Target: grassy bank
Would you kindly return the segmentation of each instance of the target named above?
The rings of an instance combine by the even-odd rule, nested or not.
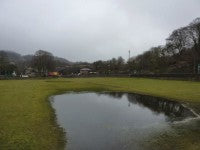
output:
[[[148,79],[130,78],[80,78],[72,79],[68,78],[66,79],[56,79],[34,80],[4,80],[0,81],[0,149],[26,149],[24,150],[33,149],[41,149],[46,150],[62,149],[64,145],[64,137],[62,129],[57,126],[55,119],[54,112],[49,102],[48,96],[69,91],[119,91],[140,93],[157,96],[175,99],[179,101],[200,104],[200,82],[180,81]]]

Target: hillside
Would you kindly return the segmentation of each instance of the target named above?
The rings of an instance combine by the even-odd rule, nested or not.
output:
[[[22,55],[18,53],[12,51],[6,50],[0,50],[0,52],[2,52],[6,53],[7,56],[10,62],[13,62],[17,64],[21,62],[30,62],[32,60],[33,56],[34,55]],[[56,62],[68,65],[72,64],[74,63],[67,60],[67,59],[55,56],[54,58]]]

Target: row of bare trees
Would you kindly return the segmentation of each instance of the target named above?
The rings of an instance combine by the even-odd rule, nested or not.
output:
[[[0,75],[10,75],[16,70],[17,66],[11,62],[9,60],[7,55],[4,51],[0,51]]]
[[[119,58],[112,58],[111,60],[103,61],[100,60],[93,63],[92,66],[93,70],[96,71],[101,74],[114,74],[123,73],[127,71],[127,70],[126,66],[127,67],[125,63],[125,60],[121,57],[117,57]]]
[[[122,57],[114,58],[110,60],[104,61],[99,60],[91,64],[87,63],[88,67],[101,74],[138,73],[195,73],[200,73],[200,18],[196,18],[196,19],[192,21],[189,25],[185,26],[173,31],[166,41],[166,45],[162,46],[153,47],[149,50],[140,55],[136,56],[137,57],[132,58],[126,62]],[[54,71],[56,67],[64,67],[60,63],[56,62],[53,55],[49,52],[42,50],[37,50],[32,58],[32,62],[31,60],[29,67],[30,66],[36,70],[39,75],[45,75],[50,71]],[[15,70],[15,65],[11,64],[6,56],[5,52],[0,52],[0,74],[4,74],[9,73]],[[62,71],[68,73],[77,73],[83,64],[79,64],[75,63],[75,64],[68,68],[68,70]],[[24,69],[27,64],[23,64],[21,68]],[[65,62],[64,65],[65,68]]]
[[[10,52],[5,51],[1,50],[3,51],[0,51],[0,75],[11,76],[14,72],[18,74],[24,74],[28,68],[32,68],[37,75],[41,75],[41,76],[45,75],[50,71],[54,71],[56,62],[55,63],[54,57],[51,53],[43,50],[40,50],[36,51],[34,55],[30,55],[30,56],[31,57],[26,60],[25,58],[29,56],[24,57],[21,59],[17,61],[13,60],[13,57],[11,60],[11,57],[7,54],[9,53],[13,53],[9,51]]]
[[[133,72],[133,71],[141,73],[194,73],[198,73],[198,67],[200,64],[200,18],[197,18],[191,23],[185,27],[182,27],[178,29],[173,31],[171,35],[167,38],[166,43],[166,45],[162,46],[154,47],[140,55],[128,61],[128,65],[131,71]]]

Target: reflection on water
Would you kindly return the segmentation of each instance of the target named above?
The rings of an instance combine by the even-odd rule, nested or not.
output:
[[[118,93],[111,92],[113,93],[72,93],[55,96],[52,104],[56,112],[59,124],[66,130],[68,142],[67,147],[68,150],[108,150],[112,149],[119,150],[130,150],[132,149],[136,150],[145,149],[144,142],[154,136],[155,137],[165,131],[171,131],[172,127],[172,122],[177,121],[196,116],[190,109],[185,107],[179,103],[160,98],[140,95],[136,94]]]
[[[163,114],[167,116],[167,121],[173,122],[174,121],[180,121],[186,118],[193,117],[197,117],[191,109],[186,107],[183,105],[177,102],[169,100],[162,98],[155,97],[143,95],[135,94],[127,94],[121,93],[114,92],[110,93],[103,93],[111,96],[114,98],[120,98],[124,95],[128,95],[127,96],[129,103],[130,101],[129,106],[131,106],[131,104],[137,104],[141,106],[149,108],[151,111],[156,113],[157,114],[163,113]]]

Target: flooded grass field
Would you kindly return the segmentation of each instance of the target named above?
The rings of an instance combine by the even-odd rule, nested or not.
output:
[[[109,150],[113,149],[118,150],[128,150],[135,149],[133,150],[154,149],[172,149],[174,148],[179,149],[183,148],[179,140],[184,141],[184,138],[191,138],[195,145],[195,138],[199,140],[200,134],[199,135],[200,123],[198,120],[198,115],[191,109],[180,103],[160,98],[135,94],[121,93],[112,92],[112,93],[105,92],[103,93],[71,93],[55,96],[52,101],[52,105],[56,112],[58,124],[65,129],[67,137],[67,150],[86,150],[90,149],[95,150]]]
[[[134,149],[170,150],[174,149],[187,150],[200,150],[200,122],[197,116],[200,114],[200,105],[199,101],[200,93],[200,82],[136,78],[68,78],[66,79],[49,79],[45,80],[41,79],[13,80],[1,80],[0,85],[0,150],[15,149],[42,149],[46,150],[53,149],[64,149],[65,146],[69,149],[78,149],[77,146],[82,147],[79,149],[89,149],[87,146],[91,146],[90,149],[110,149],[110,147],[114,147],[113,149]],[[126,93],[138,93],[146,95],[150,95],[175,100],[171,101],[165,99]],[[49,100],[52,95],[58,95],[54,97],[53,106]],[[69,93],[71,91],[77,92],[92,91],[89,93]],[[103,91],[112,91],[112,93],[98,93]],[[59,95],[58,94],[67,93],[69,94]],[[79,145],[78,142],[85,143]],[[113,93],[119,91],[122,93]],[[64,128],[66,133],[62,132]],[[66,139],[68,143],[65,143]]]

